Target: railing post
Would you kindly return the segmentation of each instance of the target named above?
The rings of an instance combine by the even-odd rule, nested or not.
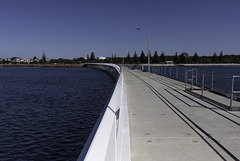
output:
[[[187,73],[185,68],[185,92],[187,89]]]
[[[214,70],[212,70],[212,73],[211,78],[212,76],[211,81],[212,81],[211,84],[211,90],[213,90],[214,77]]]
[[[176,68],[176,80],[178,80],[178,68]]]
[[[197,86],[198,74],[198,69],[196,69],[196,84]]]
[[[204,85],[204,74],[203,72],[202,79],[202,96],[201,97],[203,98]]]
[[[232,76],[232,83],[231,94],[230,105],[230,109],[232,109],[232,104],[233,98],[234,84],[234,76]]]
[[[171,67],[169,67],[170,69],[170,79],[171,77]]]
[[[191,83],[191,90],[193,90],[193,73],[194,75],[193,70],[192,68],[192,76],[191,80],[192,78]]]

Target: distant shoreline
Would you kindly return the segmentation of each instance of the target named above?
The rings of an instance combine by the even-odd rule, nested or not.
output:
[[[0,67],[83,67],[83,64],[0,64]]]
[[[83,67],[83,64],[0,64],[0,67]],[[239,66],[240,64],[232,63],[226,64],[226,63],[224,64],[150,64],[152,66]],[[148,64],[124,64],[127,65],[140,65],[140,66],[142,65],[147,66]],[[121,65],[123,64],[118,64]]]
[[[234,63],[227,63],[229,64],[225,63],[223,64],[150,64],[152,66],[231,66],[229,65],[234,66],[239,66],[240,64]],[[128,65],[142,65],[147,66],[148,64],[125,64]]]
[[[226,66],[233,65],[231,66],[239,65],[240,65],[240,64],[233,63],[225,64],[227,63],[223,64],[180,64],[178,65],[189,66]]]

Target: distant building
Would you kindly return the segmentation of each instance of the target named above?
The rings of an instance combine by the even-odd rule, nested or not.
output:
[[[11,60],[12,63],[17,63],[18,64],[22,62],[22,59],[18,57],[12,57]]]
[[[11,62],[11,59],[10,58],[6,58],[5,61],[10,62]]]
[[[98,57],[98,59],[103,60],[107,59],[105,58],[107,57]]]
[[[174,64],[174,61],[166,61],[166,64]]]
[[[31,59],[25,58],[21,60],[23,63],[28,63],[29,64],[33,62],[33,60]]]
[[[101,60],[102,64],[103,62],[106,58],[107,57],[98,57],[97,59]]]
[[[33,60],[31,59],[25,58],[13,57],[10,59],[8,59],[9,62],[14,63],[20,64],[21,63],[28,63],[29,64],[33,62]]]

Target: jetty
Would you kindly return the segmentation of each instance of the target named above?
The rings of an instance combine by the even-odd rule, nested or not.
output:
[[[228,111],[219,105],[203,99],[185,91],[185,83],[162,76],[138,70],[131,70],[125,67],[123,71],[126,87],[126,91],[128,106],[130,130],[131,161],[135,161],[165,161],[208,160],[214,161],[221,160],[240,160],[240,111]],[[229,104],[229,99],[223,98],[217,94],[205,92],[205,98],[212,97],[209,99]]]
[[[155,73],[152,67],[152,73],[148,72],[141,67],[120,67],[114,64],[84,64],[84,67],[95,68],[102,70],[110,74],[116,80],[116,85],[110,98],[99,117],[77,161],[171,161],[199,161],[206,160],[217,161],[219,160],[236,161],[240,160],[240,111],[238,111],[240,104],[232,95],[239,92],[232,88],[230,97],[226,97],[213,92],[213,75],[211,75],[212,85],[210,90],[206,89],[204,82],[199,85],[193,83],[197,81],[196,69],[189,70],[185,70],[185,81],[181,81],[171,78],[173,73],[170,67],[168,75],[166,67],[156,68]],[[175,68],[175,78],[179,78],[178,68]],[[234,87],[234,76],[232,77],[232,87]]]

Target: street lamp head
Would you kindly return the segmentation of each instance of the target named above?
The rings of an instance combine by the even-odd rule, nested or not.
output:
[[[136,30],[141,30],[141,28],[136,28]]]

